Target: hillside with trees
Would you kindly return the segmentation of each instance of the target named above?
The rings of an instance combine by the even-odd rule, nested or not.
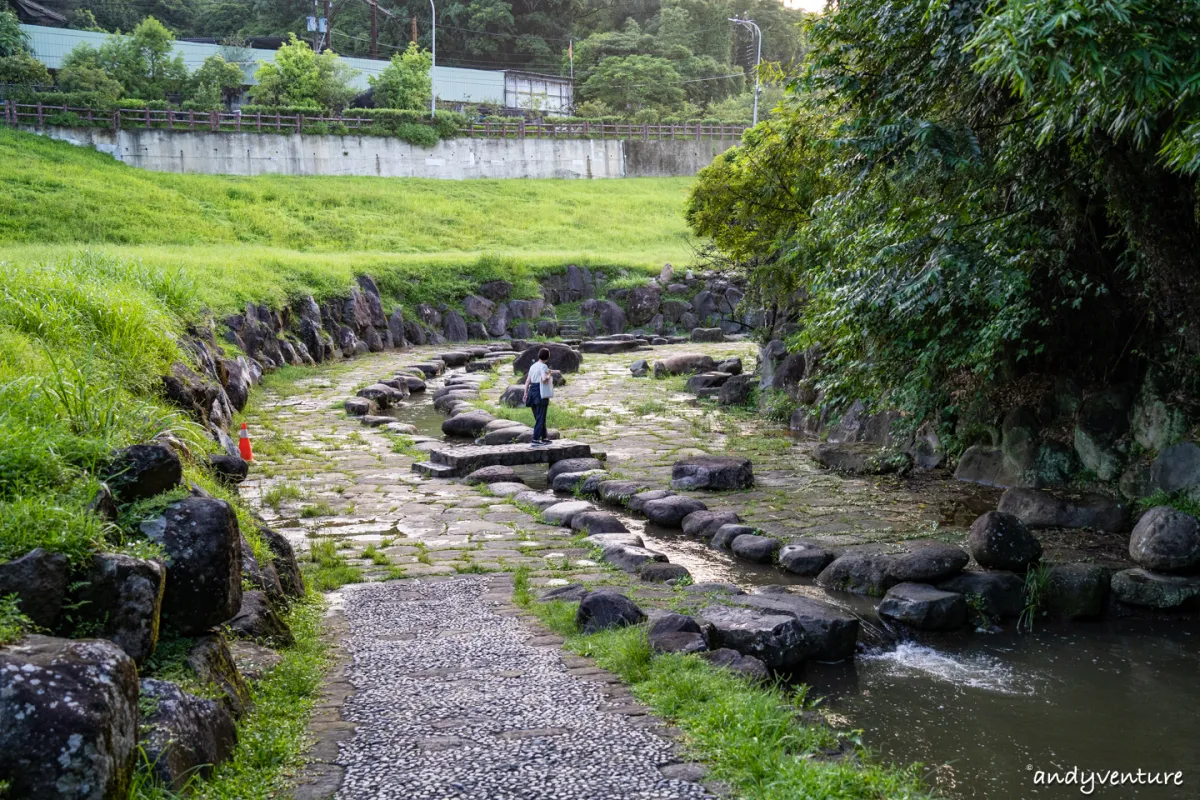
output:
[[[638,2],[600,3],[589,0],[556,0],[548,6],[523,0],[474,0],[437,6],[437,64],[496,70],[512,69],[564,76],[574,74],[579,114],[590,117],[611,116],[651,123],[664,118],[706,118],[732,122],[748,120],[756,50],[754,36],[728,21],[733,16],[751,16],[763,30],[763,60],[788,68],[803,54],[802,14],[771,0],[735,3],[730,0],[665,0],[653,3]],[[236,0],[54,0],[45,5],[68,19],[71,28],[152,35],[157,44],[145,51],[152,60],[161,56],[157,42],[171,37],[219,42],[234,50],[253,39],[314,41],[306,22],[314,7],[303,3]],[[188,82],[169,60],[151,65],[149,78],[114,74],[125,66],[115,52],[72,54],[69,90],[114,93],[120,83],[123,96],[157,100],[166,94],[185,94],[187,99],[210,105],[222,95],[221,65],[214,65],[203,81]],[[432,47],[430,4],[409,0],[376,10],[377,57],[404,59],[414,42],[422,54]],[[359,0],[341,0],[330,4],[331,33],[320,49],[346,56],[369,57],[372,51],[372,6]]]

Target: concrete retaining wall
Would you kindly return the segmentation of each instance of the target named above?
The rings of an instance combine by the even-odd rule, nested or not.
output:
[[[467,138],[442,141],[428,149],[388,137],[250,133],[175,132],[139,129],[114,131],[96,128],[22,127],[26,130],[110,154],[124,163],[153,171],[240,175],[276,174],[297,175],[335,175],[455,179],[478,178],[601,178],[690,176],[709,163],[715,155],[737,143],[733,140],[699,140],[651,141],[604,139],[501,139]]]

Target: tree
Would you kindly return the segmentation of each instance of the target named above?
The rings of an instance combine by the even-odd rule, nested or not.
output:
[[[681,84],[682,79],[671,63],[665,59],[649,56],[631,55],[610,57],[603,60],[581,88],[580,94],[586,100],[596,100],[625,114],[632,115],[647,109],[668,109],[682,104],[687,96]]]
[[[180,92],[189,78],[181,55],[173,55],[173,38],[171,32],[153,17],[147,17],[128,35],[117,35],[95,48],[85,44],[79,45],[65,57],[59,80],[75,87],[84,84],[104,84],[102,76],[118,84],[124,96],[150,100],[161,100],[167,95]]]
[[[261,62],[254,76],[259,83],[249,91],[257,103],[273,106],[305,106],[337,111],[343,109],[357,92],[349,83],[358,72],[351,69],[331,50],[316,56],[306,42],[300,41],[292,33],[288,42],[277,50],[274,62]]]
[[[432,91],[431,77],[432,57],[428,52],[421,51],[416,43],[410,43],[405,52],[395,54],[388,65],[379,76],[370,76],[369,82],[374,91],[374,99],[377,107],[384,108],[419,110],[427,107]]]
[[[217,54],[208,57],[192,76],[188,94],[191,101],[205,105],[208,110],[212,110],[214,105],[225,106],[240,94],[245,79],[241,66],[227,62],[223,56]]]
[[[9,84],[23,86],[50,85],[52,80],[44,65],[29,53],[26,37],[19,26],[19,21],[15,14],[7,10],[0,10],[0,84]]]

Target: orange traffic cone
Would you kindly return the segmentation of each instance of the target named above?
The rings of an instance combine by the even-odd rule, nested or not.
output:
[[[248,462],[253,460],[253,455],[250,436],[249,436],[246,423],[242,423],[239,435],[239,448],[240,454],[243,460]]]

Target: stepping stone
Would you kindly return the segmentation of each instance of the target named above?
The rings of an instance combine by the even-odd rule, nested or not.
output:
[[[708,489],[713,490],[737,490],[751,488],[754,484],[752,466],[749,459],[733,457],[705,456],[698,456],[676,461],[672,470],[672,488],[682,490]]]
[[[1117,572],[1112,578],[1111,588],[1113,596],[1118,600],[1129,605],[1163,610],[1174,609],[1189,609],[1200,607],[1200,577],[1161,574],[1138,568]]]
[[[589,592],[584,586],[577,584],[570,584],[563,586],[559,586],[544,592],[539,596],[539,600],[544,602],[551,601],[580,602]]]
[[[607,476],[607,471],[597,469],[584,472],[563,472],[556,475],[552,482],[552,490],[561,493],[572,493],[578,490],[585,494],[594,494],[597,485],[603,476]],[[591,478],[591,493],[587,489],[587,480]]]
[[[569,527],[574,514],[595,510],[594,506],[586,501],[567,501],[565,502],[558,502],[542,511],[542,516],[545,522],[564,527]]]
[[[733,542],[739,537],[745,535],[753,535],[757,533],[757,529],[750,526],[739,524],[723,524],[718,529],[711,539],[710,544],[713,548],[718,549],[727,550],[731,549]]]
[[[648,582],[666,583],[690,576],[690,572],[684,567],[678,564],[662,563],[646,563],[637,572],[641,580]]]
[[[376,408],[375,404],[371,400],[356,397],[344,399],[343,406],[348,416],[363,416],[371,414]]]
[[[432,459],[435,463],[453,467],[457,476],[464,476],[482,467],[496,465],[511,466],[526,464],[551,463],[570,458],[585,458],[591,455],[590,445],[570,440],[558,440],[548,445],[536,447],[519,444],[488,446],[483,445],[449,448],[434,455]],[[480,423],[483,427],[489,419]],[[451,422],[458,417],[446,421]]]
[[[629,510],[638,513],[642,513],[647,502],[669,497],[674,496],[674,493],[668,490],[651,490],[649,491],[639,492],[629,496],[625,503]]]
[[[934,583],[948,579],[962,571],[969,561],[969,555],[959,547],[937,542],[909,545],[909,552],[888,557],[888,572],[891,578],[900,583]]]
[[[572,518],[571,526],[572,530],[585,531],[591,534],[628,533],[627,527],[615,516],[606,512],[598,511],[579,513]]]
[[[501,483],[492,483],[488,487],[492,494],[501,497],[513,497],[524,492],[529,491],[529,487],[522,483],[499,482]]]
[[[615,480],[606,480],[599,483],[597,488],[600,498],[606,502],[618,503],[644,489],[643,485],[633,481]]]
[[[522,424],[518,424],[514,426],[507,426],[484,433],[480,443],[491,446],[516,443],[520,441],[523,436],[527,434],[531,440],[532,436],[532,429]]]
[[[914,583],[900,583],[889,590],[877,609],[881,617],[897,621],[920,630],[943,631],[957,629],[967,622],[967,603],[963,595],[938,589],[926,584]]]
[[[520,477],[509,467],[496,465],[478,469],[466,476],[465,481],[471,484],[511,483],[520,484],[524,483]]]
[[[623,595],[609,590],[601,590],[589,593],[581,602],[576,615],[576,626],[585,634],[598,632],[602,630],[640,624],[646,619],[644,612],[632,601]]]
[[[641,536],[627,532],[625,533],[598,533],[589,535],[582,540],[584,544],[602,549],[615,546],[644,547],[644,542]]]
[[[370,427],[385,427],[395,422],[394,417],[375,415],[365,415],[360,418],[360,422],[364,425]]]
[[[636,547],[625,545],[612,545],[604,549],[601,559],[629,573],[637,573],[642,566],[648,562],[667,562],[667,555],[641,547]]]
[[[783,546],[779,551],[777,560],[780,567],[791,573],[808,577],[817,575],[834,560],[834,555],[828,551],[813,544],[801,542],[796,542]]]
[[[732,541],[731,549],[735,556],[741,559],[755,563],[771,563],[781,544],[778,539],[754,534],[746,534],[737,537]]]
[[[552,494],[528,490],[513,496],[513,501],[536,508],[540,512],[562,502],[560,498]]]
[[[999,571],[967,571],[959,574],[948,580],[937,584],[937,588],[971,597],[977,597],[981,604],[980,610],[994,621],[1019,616],[1024,606],[1024,582],[1021,577],[1011,572]]]
[[[706,505],[702,502],[693,498],[676,495],[646,502],[642,509],[642,513],[653,523],[669,527],[679,527],[686,516],[696,511],[702,511],[707,509]]]
[[[484,411],[477,411],[449,418],[442,423],[442,432],[449,436],[477,436],[489,422],[493,419],[492,415]]]
[[[733,511],[709,511],[705,510],[692,513],[683,519],[682,524],[683,533],[688,536],[710,540],[723,525],[740,523],[740,517]]]
[[[384,427],[390,432],[401,435],[414,435],[418,433],[416,426],[406,423],[398,422],[392,419]]]
[[[809,598],[788,593],[772,594],[739,595],[728,599],[730,603],[790,617],[796,620],[803,633],[803,644],[798,652],[806,659],[831,662],[852,658],[855,652],[860,625],[857,617],[830,604]]]
[[[579,473],[604,469],[604,464],[597,459],[590,457],[571,457],[558,460],[550,466],[547,476],[548,483],[552,484],[557,476],[564,473]]]

